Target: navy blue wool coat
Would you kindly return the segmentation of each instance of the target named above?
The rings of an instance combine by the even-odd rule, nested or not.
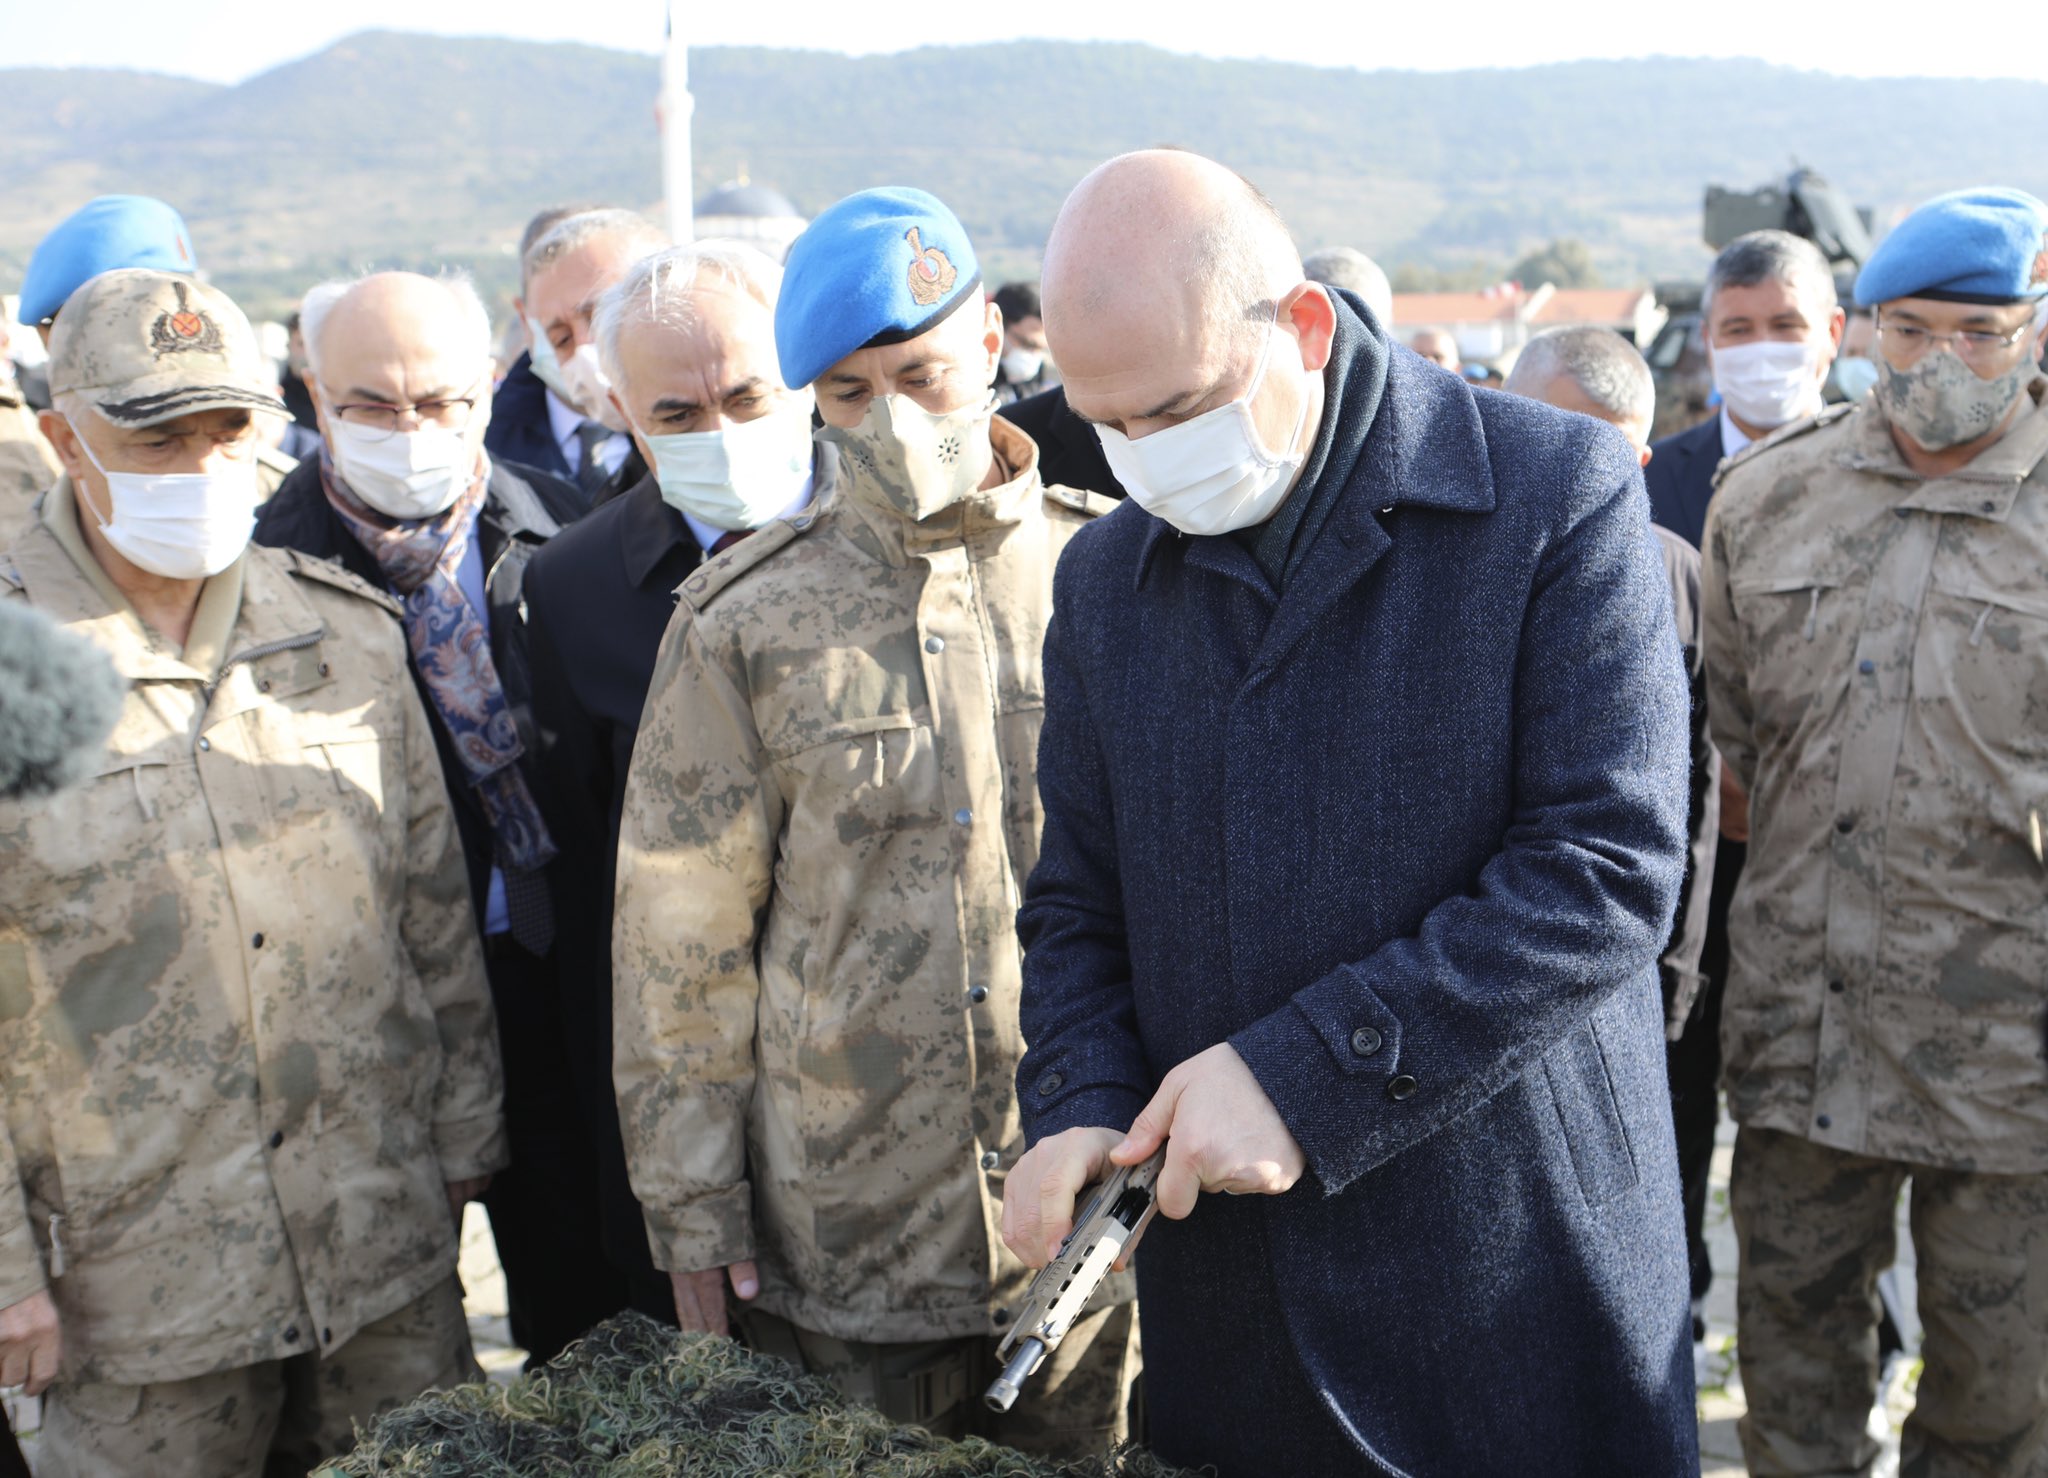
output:
[[[1173,1065],[1223,1040],[1240,1052],[1304,1150],[1310,1173],[1283,1197],[1204,1197],[1185,1222],[1154,1222],[1138,1259],[1150,1433],[1160,1455],[1234,1478],[1387,1472],[1426,1478],[1697,1474],[1686,1264],[1656,968],[1686,856],[1687,688],[1636,456],[1612,427],[1465,384],[1399,348],[1370,427],[1339,422],[1323,477],[1342,480],[1329,518],[1279,598],[1237,540],[1185,537],[1130,503],[1075,536],[1057,571],[1039,768],[1046,834],[1019,920],[1026,946],[1020,1095],[1032,1139],[1077,1126],[1127,1127]],[[1357,353],[1360,315],[1341,300],[1337,353]]]

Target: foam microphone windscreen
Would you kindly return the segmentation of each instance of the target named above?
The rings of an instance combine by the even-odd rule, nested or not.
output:
[[[120,713],[126,685],[104,652],[18,601],[0,602],[0,799],[51,793],[91,773]]]

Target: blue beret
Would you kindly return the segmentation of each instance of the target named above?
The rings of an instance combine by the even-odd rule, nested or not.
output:
[[[785,382],[793,388],[806,387],[842,358],[863,347],[903,342],[932,329],[966,299],[978,295],[981,279],[973,249],[960,222],[942,202],[924,191],[904,186],[865,190],[839,201],[815,218],[789,249],[775,317],[776,346]]]
[[[2001,188],[1977,188],[1941,195],[1917,207],[1883,240],[1860,271],[1855,288],[1856,301],[1864,308],[1910,296],[1988,305],[2037,299],[2048,293],[2048,205],[2024,191]]]
[[[189,234],[177,210],[152,197],[115,195],[95,199],[55,227],[35,248],[22,283],[18,315],[23,324],[34,325],[54,316],[77,288],[103,272],[129,267],[188,273],[196,270]]]

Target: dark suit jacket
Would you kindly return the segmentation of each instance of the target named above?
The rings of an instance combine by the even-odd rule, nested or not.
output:
[[[529,784],[544,805],[546,781],[532,724],[522,588],[527,561],[569,518],[575,517],[577,490],[539,471],[493,459],[487,499],[478,519],[477,540],[486,575],[492,657],[526,753],[519,762]],[[380,589],[389,589],[380,567],[326,501],[317,458],[301,462],[259,512],[254,538],[261,545],[291,548],[338,563]],[[462,782],[463,767],[423,683],[419,686],[432,726],[465,855],[480,932],[493,857],[491,827],[473,788]]]
[[[1034,396],[1000,407],[998,414],[1031,437],[1040,449],[1040,479],[1046,484],[1067,486],[1122,499],[1127,494],[1109,468],[1094,430],[1067,407],[1063,387],[1058,386]]]
[[[534,468],[560,479],[576,491],[576,505],[581,511],[588,503],[575,483],[575,469],[567,464],[553,432],[546,402],[547,388],[532,371],[529,353],[521,353],[494,394],[490,423],[485,432],[484,445],[492,457]]]
[[[1284,1473],[1676,1475],[1698,1471],[1688,1284],[1657,969],[1686,855],[1687,681],[1634,452],[1612,427],[1468,384],[1397,352],[1376,414],[1362,425],[1347,392],[1325,471],[1337,499],[1280,596],[1239,539],[1183,537],[1132,501],[1078,531],[1059,564],[1044,659],[1043,846],[1018,918],[1025,954],[1019,1099],[1030,1136],[1130,1123],[1172,1067],[1219,1042],[1232,1044],[1305,1152],[1309,1174],[1284,1196],[1206,1196],[1186,1221],[1153,1223],[1137,1261],[1151,1428],[1160,1457],[1238,1478]],[[1338,357],[1357,354],[1360,316],[1339,293]]]
[[[556,912],[564,1020],[569,1057],[598,1155],[602,1234],[608,1257],[648,1279],[655,1276],[641,1213],[628,1181],[611,1073],[611,945],[614,866],[623,795],[633,744],[660,643],[675,609],[674,591],[704,557],[681,516],[662,500],[654,478],[645,476],[628,492],[602,504],[539,550],[525,573],[533,711],[542,761],[549,772],[548,821],[562,854],[550,872]]]
[[[1713,476],[1723,456],[1719,413],[1696,425],[1652,444],[1652,459],[1644,471],[1653,521],[1679,535],[1697,548],[1702,547],[1705,516],[1713,489]]]

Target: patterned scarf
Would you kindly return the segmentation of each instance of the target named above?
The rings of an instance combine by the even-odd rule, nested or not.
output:
[[[492,827],[497,864],[513,873],[529,873],[546,864],[557,851],[516,761],[524,752],[492,658],[486,624],[462,592],[457,575],[487,493],[487,478],[477,477],[448,511],[427,520],[394,520],[367,507],[347,489],[323,455],[320,469],[327,502],[372,557],[404,605],[403,621],[414,662]]]

